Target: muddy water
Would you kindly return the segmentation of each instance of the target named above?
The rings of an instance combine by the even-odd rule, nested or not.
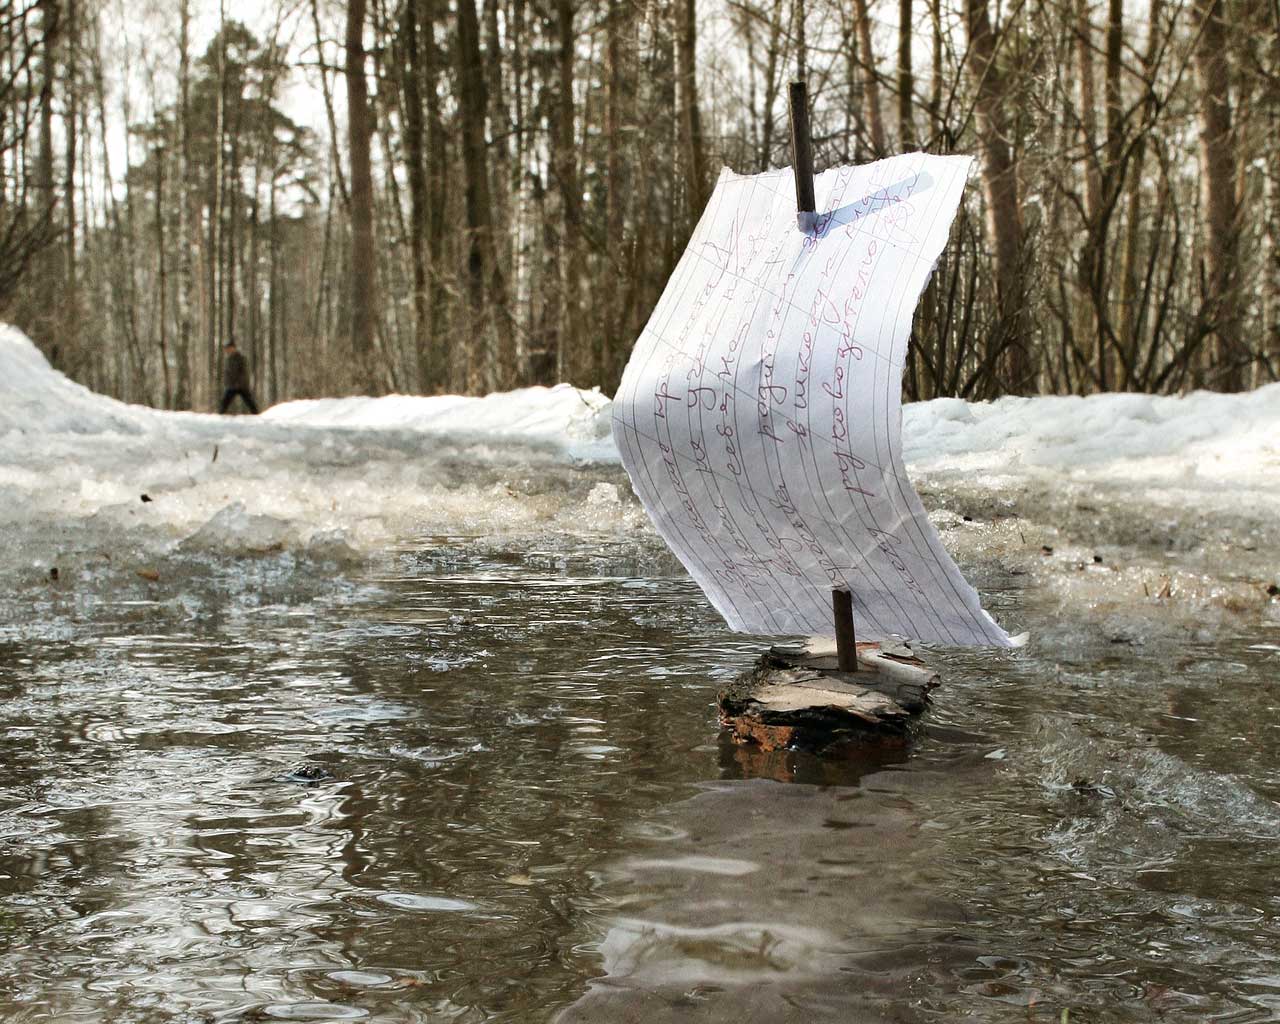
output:
[[[158,583],[103,565],[5,598],[0,628],[0,1017],[7,1021],[177,1021],[361,1019],[375,1021],[1060,1021],[1255,1021],[1280,1019],[1280,632],[1254,613],[1222,618],[1210,631],[1144,618],[1075,623],[1023,576],[985,569],[981,587],[1006,623],[1035,631],[1031,646],[1009,654],[935,652],[945,679],[925,734],[909,755],[832,767],[790,754],[762,758],[720,740],[712,706],[717,685],[750,663],[760,642],[727,633],[689,582],[651,548],[614,545],[497,554],[430,537],[370,568],[348,571],[273,555],[232,565],[167,564]]]

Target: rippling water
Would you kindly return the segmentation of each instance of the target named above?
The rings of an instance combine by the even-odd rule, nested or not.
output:
[[[1275,849],[1280,836],[1280,631],[1247,613],[1200,632],[1137,620],[1103,628],[1073,626],[1027,579],[988,568],[981,585],[1005,622],[1036,633],[1031,647],[1007,654],[935,652],[944,680],[926,731],[910,754],[842,766],[733,747],[718,736],[715,689],[751,662],[763,642],[727,633],[689,581],[645,543],[497,552],[430,537],[370,568],[341,570],[277,555],[220,565],[174,562],[155,583],[103,564],[7,598],[0,621],[0,1016],[9,1021],[178,1021],[358,1019],[385,1021],[952,1021],[956,1019],[1110,1021],[1247,1021],[1280,1019],[1280,916]],[[309,783],[293,769],[304,760],[320,778]]]

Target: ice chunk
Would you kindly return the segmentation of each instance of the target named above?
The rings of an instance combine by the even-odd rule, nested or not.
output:
[[[591,506],[617,506],[620,502],[618,487],[614,484],[606,482],[599,482],[593,486],[587,496],[587,504]]]
[[[341,529],[333,528],[314,532],[307,541],[306,548],[307,555],[315,559],[343,563],[358,561],[360,556],[358,551],[350,544],[346,532]]]
[[[221,509],[182,544],[183,550],[221,550],[236,553],[264,553],[284,549],[296,536],[296,531],[289,522],[272,516],[249,513],[242,502],[236,501]]]

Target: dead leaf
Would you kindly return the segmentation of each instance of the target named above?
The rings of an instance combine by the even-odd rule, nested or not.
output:
[[[136,570],[136,575],[141,578],[150,582],[158,582],[160,579],[160,574],[157,570],[149,568]]]

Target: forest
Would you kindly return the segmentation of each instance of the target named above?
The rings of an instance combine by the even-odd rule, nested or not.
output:
[[[118,0],[0,0],[0,317],[24,329],[59,370],[93,389],[135,403],[208,412],[216,405],[223,343],[233,339],[248,358],[260,402],[356,393],[482,393],[564,380],[610,393],[724,165],[742,174],[790,164],[786,83],[807,81],[817,170],[909,150],[973,154],[976,170],[949,244],[917,312],[904,384],[907,397],[1252,389],[1280,375],[1280,4],[1258,0],[849,0],[273,0],[265,6],[176,0],[139,10]]]

